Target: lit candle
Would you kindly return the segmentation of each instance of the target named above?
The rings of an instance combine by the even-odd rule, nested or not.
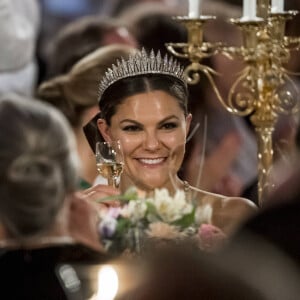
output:
[[[189,0],[189,17],[192,18],[198,18],[200,15],[200,0]]]
[[[241,19],[248,20],[252,20],[256,19],[256,0],[243,0],[243,18]]]
[[[119,287],[119,278],[115,268],[109,265],[103,265],[99,271],[98,276],[98,291],[96,295],[96,300],[111,300],[115,299],[116,294],[117,295]]]
[[[280,13],[284,12],[284,1],[282,0],[272,0],[271,11],[273,13]]]

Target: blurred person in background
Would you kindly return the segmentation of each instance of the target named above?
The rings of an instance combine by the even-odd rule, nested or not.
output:
[[[2,129],[0,135],[0,196],[0,259],[1,299],[68,299],[63,288],[56,275],[57,264],[66,263],[98,264],[105,260],[105,255],[99,237],[97,229],[98,219],[98,211],[93,204],[75,193],[78,180],[78,159],[74,137],[67,121],[61,113],[50,106],[35,100],[11,94],[2,97],[0,103],[0,121]],[[76,288],[71,291],[76,294],[80,293],[80,287],[77,283]],[[66,289],[72,287],[65,281]]]
[[[35,0],[0,0],[0,93],[13,92],[23,95],[29,96],[33,95],[37,83],[38,71],[38,66],[36,62],[36,52],[37,40],[40,28],[40,10],[39,3]]]
[[[269,195],[263,201],[263,206],[260,210],[257,215],[251,218],[246,222],[241,227],[232,239],[234,243],[239,242],[241,238],[247,234],[251,235],[256,238],[265,241],[277,248],[293,261],[300,271],[300,189],[299,185],[300,169],[300,126],[298,125],[294,140],[294,149],[286,159],[289,160],[290,165],[289,172],[284,168],[277,165],[276,172],[272,176],[277,175],[273,190],[271,190]],[[274,182],[274,178],[271,177],[270,180]],[[279,176],[281,180],[277,180]]]
[[[125,26],[116,20],[111,18],[107,18],[103,19],[98,16],[86,16],[75,20],[62,27],[52,38],[49,44],[49,55],[46,62],[47,68],[47,77],[50,78],[68,72],[75,63],[86,55],[103,46],[113,44],[126,44],[134,47],[137,46],[136,40],[134,38],[128,31]]]
[[[275,248],[261,241],[245,237],[242,243],[233,245],[225,250],[213,255],[201,252],[185,242],[171,245],[162,245],[158,248],[154,245],[139,260],[133,259],[121,263],[117,261],[111,264],[115,268],[120,283],[120,287],[114,299],[119,300],[171,300],[191,299],[216,300],[268,300],[297,299],[299,294],[299,273],[289,258]]]

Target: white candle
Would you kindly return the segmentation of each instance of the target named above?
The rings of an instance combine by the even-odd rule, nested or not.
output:
[[[189,17],[192,18],[198,18],[200,15],[200,2],[202,1],[198,0],[189,0]]]
[[[241,19],[248,20],[252,20],[256,19],[256,0],[243,0],[243,18]]]
[[[271,12],[274,13],[280,13],[284,12],[284,0],[272,0],[271,8]]]

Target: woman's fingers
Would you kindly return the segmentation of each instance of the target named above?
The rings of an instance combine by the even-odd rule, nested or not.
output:
[[[111,206],[120,206],[120,203],[117,196],[120,195],[120,191],[117,189],[107,185],[105,185],[100,184],[79,192],[83,197],[91,201],[101,203],[102,205]]]
[[[68,219],[70,235],[77,241],[90,246],[97,250],[103,250],[103,246],[99,241],[99,234],[97,228],[99,220],[99,211],[97,206],[83,197],[77,194],[69,196],[70,203],[69,210],[69,219]]]

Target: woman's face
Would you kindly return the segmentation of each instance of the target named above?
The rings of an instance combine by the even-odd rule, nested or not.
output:
[[[170,171],[173,176],[178,172],[184,156],[185,148],[185,142],[191,119],[191,115],[185,117],[184,113],[175,98],[163,91],[152,91],[154,92],[142,93],[126,98],[117,108],[116,112],[111,119],[111,125],[108,127],[104,121],[98,125],[101,132],[105,139],[120,140],[123,148],[125,163],[123,177],[128,176],[133,184],[144,190],[150,190],[154,188],[167,187],[171,187],[170,176]]]

